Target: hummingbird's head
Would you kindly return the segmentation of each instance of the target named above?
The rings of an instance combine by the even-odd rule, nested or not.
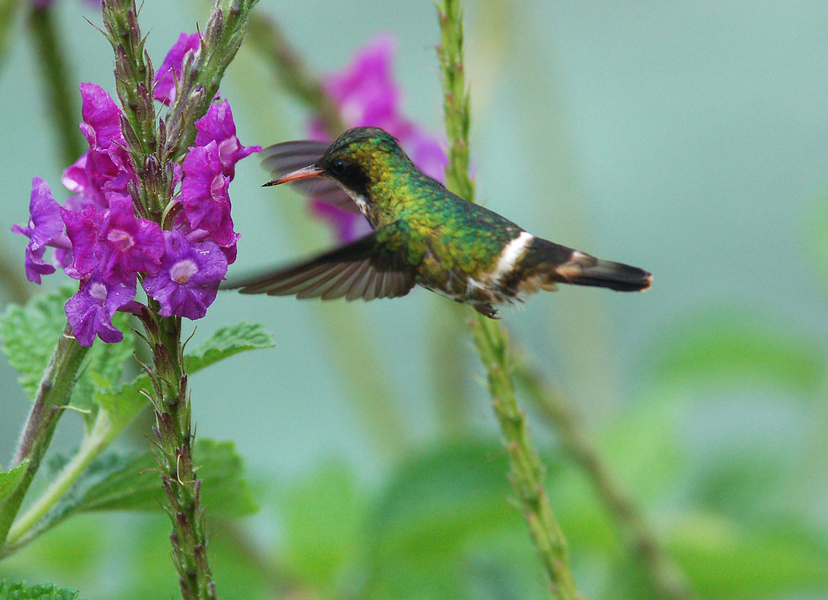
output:
[[[313,164],[286,174],[264,185],[277,185],[311,177],[323,177],[337,183],[352,197],[360,196],[364,199],[370,198],[370,188],[386,175],[400,167],[405,168],[413,165],[394,137],[382,129],[375,127],[358,127],[346,131],[328,148],[320,159]]]

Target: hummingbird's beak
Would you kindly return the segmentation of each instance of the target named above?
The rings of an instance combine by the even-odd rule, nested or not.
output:
[[[263,187],[270,186],[280,185],[280,184],[321,175],[324,171],[322,168],[315,165],[311,165],[291,172],[263,184]]]

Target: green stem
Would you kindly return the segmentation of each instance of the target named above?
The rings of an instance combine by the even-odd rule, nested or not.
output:
[[[13,493],[9,496],[0,508],[0,540],[6,540],[15,517],[48,448],[59,419],[68,403],[82,363],[89,348],[80,346],[72,335],[71,327],[67,325],[64,333],[59,340],[51,361],[45,372],[32,409],[22,435],[11,465],[13,467],[28,459],[27,471]]]
[[[537,454],[530,438],[524,412],[517,408],[509,360],[508,342],[505,333],[496,322],[479,315],[470,323],[475,343],[486,371],[493,405],[510,459],[511,470],[510,479],[516,493],[534,545],[548,579],[551,596],[559,600],[575,600],[579,598],[569,565],[567,545],[562,531],[556,520],[544,486],[545,469]]]
[[[574,600],[579,598],[569,566],[567,546],[563,533],[555,518],[544,487],[544,469],[530,438],[523,413],[517,407],[508,357],[509,353],[506,333],[498,323],[477,314],[470,324],[477,349],[486,371],[494,408],[510,459],[512,485],[516,493],[534,545],[548,579],[551,596],[559,600]],[[439,54],[444,95],[444,109],[449,148],[449,165],[446,170],[447,187],[469,201],[474,201],[474,186],[468,173],[469,157],[470,102],[465,82],[463,60],[463,34],[462,15],[459,0],[442,0],[439,11],[441,38]]]
[[[523,361],[518,361],[515,370],[516,381],[525,389],[536,406],[554,425],[563,447],[588,475],[617,526],[630,556],[634,557],[652,596],[669,600],[690,600],[696,598],[685,576],[661,546],[641,511],[613,477],[606,464],[592,444],[580,423],[566,402],[543,382],[540,376]]]
[[[106,410],[99,410],[96,421],[91,431],[84,438],[79,449],[70,462],[66,464],[58,476],[35,502],[30,506],[26,512],[15,521],[8,534],[7,543],[9,550],[13,550],[24,545],[30,541],[31,536],[21,539],[55,504],[69,489],[72,485],[82,474],[92,461],[104,451],[112,442],[122,428],[114,427]]]
[[[78,87],[72,83],[69,74],[70,69],[65,59],[67,55],[61,45],[52,9],[48,7],[31,9],[29,22],[40,63],[43,85],[48,95],[53,124],[60,144],[62,164],[71,165],[84,153],[83,140],[78,127]]]

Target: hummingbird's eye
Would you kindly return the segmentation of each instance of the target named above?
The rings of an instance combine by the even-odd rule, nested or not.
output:
[[[344,174],[347,169],[349,165],[345,160],[339,158],[333,159],[330,164],[330,168],[331,172],[335,175],[340,175]]]

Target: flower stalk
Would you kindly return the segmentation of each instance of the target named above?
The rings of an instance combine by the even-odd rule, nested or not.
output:
[[[485,368],[494,409],[509,454],[511,470],[510,479],[537,553],[548,579],[550,596],[558,600],[574,600],[579,598],[569,565],[567,545],[562,531],[556,520],[544,486],[544,469],[531,440],[523,411],[519,409],[515,398],[507,334],[498,323],[477,314],[469,323],[478,353]],[[438,49],[444,95],[444,108],[447,134],[449,142],[449,164],[446,170],[446,185],[453,192],[470,201],[474,201],[474,186],[468,173],[469,162],[470,101],[465,81],[463,58],[463,27],[460,0],[442,0],[438,9],[442,43]]]
[[[183,354],[181,313],[194,319],[202,316],[212,298],[193,297],[174,308],[171,303],[181,297],[176,282],[194,269],[221,276],[235,255],[235,235],[229,215],[229,199],[212,187],[211,197],[201,197],[203,180],[229,182],[233,175],[233,163],[253,151],[237,145],[234,134],[223,147],[230,149],[220,157],[212,126],[220,122],[232,124],[232,116],[226,104],[213,105],[221,77],[243,41],[247,17],[256,0],[214,1],[205,33],[194,36],[183,35],[173,51],[181,53],[180,62],[169,55],[157,76],[144,51],[144,41],[137,22],[137,10],[133,0],[103,0],[104,28],[116,54],[115,76],[123,113],[121,125],[138,181],[129,188],[136,210],[163,227],[166,252],[160,275],[144,276],[144,286],[150,296],[146,309],[139,312],[154,361],[144,368],[152,381],[151,400],[155,411],[156,455],[172,527],[171,542],[183,599],[213,599],[217,597],[208,558],[205,521],[192,456],[194,439]],[[215,242],[195,256],[186,235],[180,229],[170,230],[178,218],[186,218],[191,227],[210,231]],[[181,189],[181,205],[172,200],[178,164],[182,159],[185,179]],[[170,106],[165,118],[157,119],[153,99]],[[210,112],[206,123],[199,120]]]

